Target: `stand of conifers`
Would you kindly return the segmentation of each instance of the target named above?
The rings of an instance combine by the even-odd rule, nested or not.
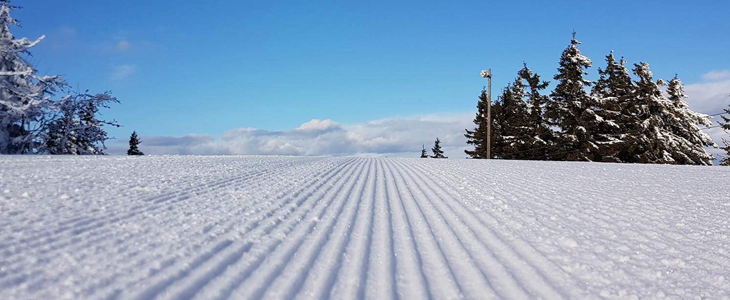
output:
[[[487,153],[488,122],[487,113],[490,103],[484,89],[479,97],[474,129],[466,131],[467,143],[475,148],[465,151],[468,156],[475,159],[495,158],[504,159],[613,162],[708,165],[713,165],[713,158],[704,147],[718,147],[703,130],[713,127],[710,116],[689,109],[681,80],[676,76],[668,82],[654,79],[648,63],[636,63],[630,72],[623,57],[617,61],[612,51],[606,57],[606,67],[598,69],[599,79],[594,82],[585,79],[586,71],[593,64],[589,58],[581,54],[578,41],[574,34],[570,44],[562,53],[557,74],[553,78],[556,84],[554,90],[548,94],[543,91],[550,85],[525,65],[518,71],[514,81],[504,88],[497,100],[491,103],[491,158]],[[730,119],[723,117],[725,130],[730,130]],[[730,145],[725,141],[725,149],[730,157]],[[721,164],[730,164],[730,158],[726,157]]]

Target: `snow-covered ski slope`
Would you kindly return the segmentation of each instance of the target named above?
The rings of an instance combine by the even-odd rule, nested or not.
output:
[[[218,157],[176,156],[160,157],[0,157],[0,299],[397,299],[563,299],[707,298],[728,300],[730,293],[730,168],[542,162],[355,158]]]

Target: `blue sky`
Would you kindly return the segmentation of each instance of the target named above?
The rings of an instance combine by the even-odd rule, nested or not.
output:
[[[190,134],[208,135],[217,138],[234,128],[256,128],[273,132],[291,130],[313,119],[330,119],[341,124],[364,124],[372,120],[429,115],[461,115],[475,111],[476,97],[484,83],[478,71],[490,67],[495,71],[495,91],[514,78],[523,61],[548,80],[555,72],[560,54],[569,42],[573,28],[583,43],[582,51],[595,62],[589,78],[593,78],[610,49],[630,62],[648,61],[657,77],[670,78],[677,72],[687,84],[704,82],[707,72],[730,70],[729,1],[491,1],[212,1],[211,5],[196,1],[105,1],[77,0],[73,1],[14,1],[25,8],[14,13],[24,27],[14,31],[15,36],[33,38],[46,34],[47,39],[34,49],[32,61],[42,74],[63,74],[73,86],[94,91],[112,90],[122,103],[104,114],[121,122],[125,127],[109,131],[124,142],[133,129],[145,136],[184,136]]]

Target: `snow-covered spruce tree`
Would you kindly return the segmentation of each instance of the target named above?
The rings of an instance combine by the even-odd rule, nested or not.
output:
[[[704,146],[714,145],[711,139],[701,130],[700,125],[711,126],[709,116],[692,111],[684,100],[685,96],[683,90],[681,81],[677,78],[673,79],[667,91],[669,98],[664,96],[659,86],[667,84],[662,80],[654,81],[652,73],[647,63],[635,64],[634,73],[638,78],[636,82],[637,92],[635,98],[637,103],[632,106],[631,114],[634,118],[635,124],[628,126],[639,129],[632,133],[629,142],[635,144],[633,162],[645,163],[680,164],[689,164],[708,165],[712,164],[712,156],[704,150]]]
[[[47,120],[47,110],[55,108],[50,98],[56,90],[65,87],[63,80],[58,76],[39,76],[33,66],[23,57],[30,55],[29,49],[41,41],[44,36],[35,41],[30,41],[26,38],[16,39],[10,31],[11,24],[16,26],[20,23],[11,17],[11,12],[19,7],[11,5],[9,0],[0,0],[0,154],[21,154],[36,153],[42,144],[40,136],[46,130]]]
[[[444,152],[441,150],[440,141],[438,137],[435,141],[434,146],[432,149],[433,154],[432,158],[448,158],[444,156]]]
[[[474,146],[474,150],[465,150],[465,153],[470,157],[476,159],[483,159],[487,158],[487,146],[488,124],[487,111],[489,103],[487,95],[487,91],[483,89],[479,97],[476,116],[473,121],[476,126],[473,131],[466,129],[465,137],[467,138],[467,143]]]
[[[527,103],[523,100],[527,95],[524,84],[519,76],[503,91],[501,99],[501,113],[502,117],[501,132],[501,158],[508,159],[528,159],[532,158],[532,154],[530,150],[530,143],[532,130],[529,126],[528,120],[529,116],[527,107]]]
[[[693,111],[685,100],[687,98],[682,81],[676,75],[669,83],[667,90],[668,99],[671,105],[666,109],[665,124],[665,129],[668,133],[670,146],[668,150],[676,164],[713,165],[713,157],[705,149],[705,147],[713,146],[717,146],[708,134],[702,130],[702,126],[707,128],[712,126],[712,122],[709,116],[704,114]]]
[[[138,137],[135,130],[133,132],[130,137],[129,144],[129,148],[127,152],[127,155],[137,156],[144,155],[144,153],[139,150],[138,147],[141,142]],[[424,153],[425,151],[425,147],[423,151]]]
[[[560,130],[556,140],[557,145],[552,153],[547,156],[549,160],[589,161],[600,160],[599,148],[596,138],[604,121],[596,113],[599,105],[595,99],[589,96],[586,90],[592,83],[583,77],[588,74],[585,70],[593,64],[588,57],[582,55],[578,47],[581,43],[575,38],[575,32],[571,43],[562,54],[558,74],[553,77],[557,82],[556,88],[551,94],[551,101],[547,104],[546,116],[551,120],[551,125],[558,126]]]
[[[109,138],[103,126],[107,125],[117,127],[121,126],[116,122],[98,119],[99,108],[108,108],[111,103],[119,103],[118,99],[112,96],[110,92],[98,94],[91,94],[87,93],[78,93],[65,97],[58,105],[61,116],[54,119],[48,126],[48,131],[43,137],[45,146],[41,151],[53,154],[92,155],[103,155],[106,148],[104,142]]]
[[[591,95],[598,107],[595,111],[597,116],[603,120],[599,125],[597,136],[598,151],[602,162],[628,162],[633,152],[632,143],[627,142],[628,132],[637,130],[626,126],[632,123],[630,111],[634,103],[635,88],[633,84],[629,70],[625,67],[626,62],[622,59],[617,63],[612,50],[606,57],[607,64],[605,69],[598,69],[600,77],[594,84]]]
[[[519,76],[522,80],[526,81],[529,91],[526,95],[527,109],[527,118],[525,126],[529,134],[527,141],[527,145],[530,149],[521,156],[524,159],[546,160],[554,139],[554,135],[545,117],[545,107],[549,100],[549,96],[541,94],[541,91],[547,88],[549,82],[541,80],[539,75],[531,71],[525,63],[523,69],[518,72]]]
[[[726,152],[725,156],[720,163],[720,165],[725,166],[730,166],[730,141],[723,139],[723,141],[724,147],[720,147]],[[730,107],[724,110],[724,111],[727,116],[721,116],[722,120],[723,118],[724,124],[722,121],[721,124],[722,128],[728,133],[730,133]]]

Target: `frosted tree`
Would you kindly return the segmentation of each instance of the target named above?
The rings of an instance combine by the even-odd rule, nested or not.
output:
[[[539,75],[528,68],[526,64],[519,72],[519,79],[527,82],[526,86],[530,91],[526,93],[527,113],[525,123],[525,127],[529,135],[526,142],[530,149],[523,158],[541,160],[547,159],[547,155],[550,150],[549,148],[553,145],[554,135],[545,117],[545,108],[549,100],[549,96],[541,94],[541,91],[547,88],[549,82],[541,80]]]
[[[611,162],[625,162],[630,160],[633,144],[627,141],[632,136],[628,133],[638,129],[626,126],[633,123],[630,110],[635,103],[634,98],[636,90],[631,78],[630,71],[625,67],[626,63],[623,58],[617,62],[612,51],[606,58],[606,68],[598,70],[600,77],[594,84],[591,95],[599,109],[595,110],[597,116],[603,120],[599,125],[596,139],[599,146],[599,152],[602,161]]]
[[[432,158],[448,158],[444,156],[444,152],[441,150],[440,141],[438,137],[435,141],[434,146],[432,149],[433,154]]]
[[[592,64],[589,58],[581,54],[578,46],[582,44],[575,38],[574,32],[570,45],[562,54],[558,74],[553,77],[558,82],[551,96],[551,100],[548,104],[546,114],[551,121],[552,125],[558,126],[561,130],[558,139],[559,148],[556,148],[557,152],[553,152],[551,159],[560,160],[592,160],[598,148],[592,139],[592,130],[596,122],[600,121],[591,107],[591,99],[585,88],[590,86],[591,82],[585,79],[586,71]]]
[[[664,119],[668,146],[668,151],[671,155],[674,162],[678,164],[712,165],[713,159],[712,155],[705,150],[705,147],[713,146],[717,146],[708,134],[701,129],[713,126],[709,116],[704,114],[693,111],[685,100],[687,97],[684,91],[684,86],[678,76],[675,76],[669,83],[667,90],[669,104],[665,111]]]
[[[55,104],[50,99],[57,90],[66,86],[59,76],[39,76],[37,72],[25,58],[30,55],[29,49],[41,41],[44,37],[31,41],[25,38],[16,39],[10,31],[10,26],[16,26],[20,23],[11,17],[11,11],[18,8],[10,4],[10,0],[0,0],[0,154],[19,154],[36,153],[42,145],[40,137],[46,129],[48,123],[46,111],[55,109]]]
[[[48,132],[44,135],[45,145],[44,152],[52,154],[91,155],[103,155],[106,148],[105,143],[109,138],[103,127],[108,126],[119,127],[120,125],[114,121],[105,121],[98,118],[100,108],[109,108],[112,103],[119,103],[118,99],[112,96],[110,92],[95,94],[87,93],[78,93],[64,98],[58,105],[61,117],[55,118],[48,126]]]
[[[726,152],[725,156],[720,163],[720,165],[725,166],[730,166],[730,141],[723,139],[723,141],[724,147],[720,147]],[[721,116],[724,122],[721,122],[721,125],[724,130],[728,133],[730,133],[730,105],[728,109],[727,107],[724,111],[727,116]]]
[[[138,156],[144,155],[144,153],[140,151],[138,147],[141,142],[138,137],[136,131],[133,131],[133,132],[130,137],[129,144],[129,148],[127,152],[127,155]],[[425,146],[422,152],[423,153],[425,152]]]
[[[664,96],[660,87],[667,84],[662,80],[654,81],[652,73],[647,63],[635,64],[634,73],[638,78],[636,82],[636,103],[631,108],[630,113],[634,118],[635,123],[628,127],[637,128],[629,142],[634,144],[634,156],[631,162],[648,163],[681,164],[689,164],[708,165],[712,164],[712,156],[704,150],[704,146],[710,146],[715,145],[708,135],[701,130],[701,126],[711,126],[709,116],[692,111],[684,100],[685,97],[681,81],[676,77],[671,81],[667,90],[668,97]]]
[[[479,100],[477,104],[477,111],[475,119],[473,121],[476,126],[473,131],[466,129],[465,137],[467,138],[467,143],[474,146],[474,150],[465,150],[465,153],[470,157],[476,159],[482,159],[487,158],[487,146],[488,124],[487,112],[489,104],[487,91],[483,89],[479,97]]]
[[[531,153],[526,152],[530,147],[529,142],[531,138],[532,130],[529,126],[528,121],[529,116],[528,114],[527,103],[523,100],[527,95],[525,87],[519,75],[503,92],[501,99],[501,113],[502,117],[501,132],[501,147],[502,158],[507,159],[525,159],[530,158]]]

